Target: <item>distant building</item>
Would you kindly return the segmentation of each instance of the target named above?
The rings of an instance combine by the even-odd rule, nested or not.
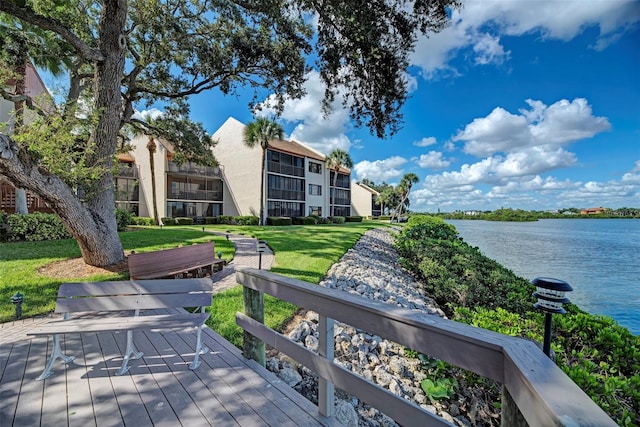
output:
[[[381,215],[381,206],[376,204],[376,199],[379,194],[379,192],[364,184],[352,181],[351,186],[351,210],[354,215],[365,217],[369,217],[373,216],[376,217]]]
[[[601,207],[596,207],[594,208],[589,208],[583,209],[580,211],[581,215],[590,215],[601,214],[605,212],[606,210],[605,208]]]

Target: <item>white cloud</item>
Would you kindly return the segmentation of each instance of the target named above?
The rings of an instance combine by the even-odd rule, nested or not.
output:
[[[434,145],[438,142],[437,141],[435,137],[425,137],[420,140],[412,142],[414,146],[423,147]]]
[[[475,119],[451,139],[455,141],[464,141],[464,152],[479,157],[487,156],[500,152],[511,152],[525,148],[543,145],[564,145],[575,141],[592,137],[598,133],[610,129],[610,124],[606,117],[597,117],[592,114],[592,109],[585,98],[577,98],[570,102],[564,99],[547,106],[540,101],[526,100],[530,110],[521,109],[518,116],[509,112],[500,107],[495,108],[488,116]]]
[[[333,150],[338,148],[348,151],[352,143],[345,133],[350,125],[349,114],[347,110],[342,107],[343,94],[338,94],[332,106],[332,110],[325,116],[322,110],[321,105],[324,95],[325,86],[321,81],[319,73],[312,70],[307,76],[307,80],[304,86],[306,95],[298,99],[287,99],[284,104],[284,109],[281,116],[283,120],[296,124],[289,137],[302,142],[325,154],[329,154]],[[276,100],[273,95],[263,102],[260,109],[256,110],[256,115],[269,116],[274,114],[273,104]]]
[[[418,157],[412,158],[412,159],[419,167],[424,168],[433,169],[431,170],[443,169],[449,166],[451,163],[450,161],[443,159],[443,155],[441,152],[431,151],[427,154],[423,154]]]
[[[362,161],[354,165],[353,171],[355,171],[358,181],[367,178],[375,182],[381,183],[399,177],[403,174],[403,170],[398,168],[407,163],[407,159],[399,156],[394,156],[383,160],[369,161]]]
[[[508,59],[509,54],[500,43],[500,35],[517,36],[538,32],[544,39],[570,40],[590,27],[598,27],[599,33],[591,48],[602,50],[615,41],[625,32],[630,30],[640,22],[640,8],[635,0],[600,0],[586,1],[580,0],[538,1],[485,0],[465,2],[462,8],[452,14],[451,25],[442,32],[421,38],[412,57],[412,63],[422,68],[422,74],[428,78],[443,73],[455,75],[459,72],[449,64],[449,60],[463,50],[472,52],[471,58],[476,64],[485,65],[495,63],[499,64]]]
[[[139,111],[135,110],[133,115],[131,117],[140,120],[155,119],[165,114],[164,113],[164,112],[156,108],[151,108],[153,109]]]

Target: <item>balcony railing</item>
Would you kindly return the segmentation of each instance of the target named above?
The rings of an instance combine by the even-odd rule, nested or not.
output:
[[[245,287],[245,313],[236,313],[236,323],[245,330],[244,355],[265,365],[265,343],[287,355],[318,374],[318,404],[321,415],[333,416],[334,404],[334,385],[354,395],[405,426],[450,426],[454,425],[409,401],[386,390],[334,362],[334,319],[442,360],[503,384],[502,406],[502,426],[617,426],[610,417],[599,407],[532,342],[521,338],[508,336],[434,316],[384,303],[265,271],[242,267],[236,269],[236,280]],[[319,314],[319,344],[317,353],[300,345],[256,320],[265,317],[261,294],[265,293]]]
[[[346,198],[336,198],[331,200],[333,206],[334,203],[337,206],[341,206],[339,205],[346,206],[350,206],[351,202],[350,199]]]
[[[201,176],[212,177],[222,177],[222,172],[220,167],[212,167],[194,164],[192,163],[186,163],[179,165],[173,162],[169,161],[167,171],[170,173],[176,173],[181,174]]]
[[[305,201],[305,192],[303,191],[284,190],[274,189],[268,189],[268,199],[286,200],[297,201]]]
[[[223,191],[217,191],[198,190],[194,191],[168,191],[168,199],[187,200],[217,201],[223,201]]]
[[[134,178],[138,178],[138,167],[136,166],[131,167],[125,166],[117,166],[114,172],[114,177]]]
[[[290,165],[285,165],[278,162],[268,162],[267,167],[268,171],[285,175],[304,177],[305,173],[304,167],[298,167]]]

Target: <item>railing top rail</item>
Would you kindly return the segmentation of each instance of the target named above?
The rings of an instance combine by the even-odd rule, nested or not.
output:
[[[532,426],[615,426],[616,424],[532,342],[452,321],[414,310],[393,306],[358,296],[274,274],[267,271],[238,267],[236,275],[238,282],[248,288],[265,293],[328,317],[379,335],[415,350],[435,357],[476,373],[503,383],[509,391],[523,415]]]

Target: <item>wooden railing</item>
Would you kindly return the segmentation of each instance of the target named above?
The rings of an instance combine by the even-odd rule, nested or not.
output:
[[[504,335],[408,309],[398,307],[260,270],[239,267],[236,273],[237,282],[244,286],[245,313],[237,313],[235,322],[245,330],[244,354],[264,365],[264,343],[283,352],[319,375],[319,411],[326,416],[333,416],[333,387],[337,386],[381,411],[404,426],[434,426],[451,425],[445,420],[341,367],[333,361],[333,319],[377,335],[499,382],[503,383],[502,426],[616,426],[614,422],[533,343],[523,339]],[[315,353],[292,341],[263,324],[263,293],[319,313],[319,351]]]

